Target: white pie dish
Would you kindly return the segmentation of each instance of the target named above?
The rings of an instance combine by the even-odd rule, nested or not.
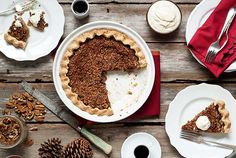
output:
[[[144,103],[148,97],[153,87],[155,71],[153,58],[150,50],[144,40],[135,32],[129,28],[123,25],[114,22],[106,21],[97,21],[82,26],[73,31],[70,35],[67,36],[58,49],[55,58],[53,68],[53,78],[55,87],[57,92],[61,99],[68,108],[73,112],[79,116],[88,120],[96,122],[112,122],[120,120],[125,118],[131,115],[137,111]],[[114,114],[111,116],[102,116],[92,115],[82,110],[73,104],[69,98],[66,95],[61,85],[61,80],[59,75],[60,71],[60,64],[63,56],[68,46],[71,42],[76,37],[82,33],[93,29],[97,29],[100,28],[114,29],[120,31],[124,33],[133,39],[139,46],[143,52],[147,61],[147,68],[129,74],[125,72],[109,72],[107,75],[106,86],[108,90],[108,96],[111,103],[112,109]],[[138,86],[133,89],[132,95],[128,95],[127,91],[130,87],[130,82],[137,82]]]

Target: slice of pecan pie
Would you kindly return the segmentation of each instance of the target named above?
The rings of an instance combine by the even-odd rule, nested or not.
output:
[[[44,11],[36,10],[34,11],[30,11],[29,14],[30,12],[30,17],[28,23],[28,25],[31,25],[37,29],[37,30],[42,32],[43,30],[44,32],[45,27],[48,27],[48,24],[45,20],[45,16],[44,18],[45,13]]]
[[[106,72],[115,70],[126,71],[130,71],[141,68],[146,67],[147,63],[144,55],[141,50],[138,46],[135,41],[123,33],[116,30],[106,29],[95,29],[90,31],[89,31],[82,34],[76,38],[74,40],[69,46],[62,59],[61,64],[60,77],[62,82],[62,86],[68,98],[77,106],[81,109],[91,114],[100,115],[111,115],[113,114],[108,96],[108,92],[105,85],[106,77]]]
[[[212,103],[202,111],[198,114],[191,120],[186,123],[186,124],[182,126],[182,129],[185,130],[195,132],[201,132],[201,131],[213,133],[229,133],[231,125],[231,123],[229,117],[229,112],[226,110],[224,101],[220,100],[218,100]]]
[[[4,39],[10,44],[16,47],[16,48],[20,48],[24,49],[26,46],[27,40],[29,36],[29,29],[23,19],[20,17],[15,16],[15,19],[12,23],[7,33],[4,34]]]

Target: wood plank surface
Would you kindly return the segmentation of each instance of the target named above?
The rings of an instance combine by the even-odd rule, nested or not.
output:
[[[125,25],[133,29],[139,33],[143,37],[146,42],[185,42],[185,28],[187,20],[189,15],[196,5],[192,4],[179,4],[182,14],[182,21],[181,25],[177,31],[168,35],[160,35],[154,32],[148,25],[146,19],[146,14],[150,5],[150,4],[113,4],[90,4],[90,12],[89,17],[82,20],[77,20],[73,15],[69,4],[62,4],[66,18],[65,28],[65,32],[63,37],[67,36],[71,31],[84,24],[95,21],[101,20],[105,20],[114,21]]]
[[[164,82],[202,82],[200,81],[206,82],[210,81],[215,82],[227,81],[228,82],[236,82],[236,72],[230,73],[224,73],[219,79],[215,79],[215,77],[204,67],[197,62],[193,57],[187,48],[185,44],[181,43],[168,43],[164,44],[160,43],[148,43],[150,49],[155,50],[160,50],[161,54],[161,81]],[[28,81],[35,82],[53,82],[52,76],[53,56],[49,55],[32,62],[18,62],[7,58],[2,54],[0,54],[0,82],[18,82],[24,79]]]
[[[191,11],[195,5],[183,4],[180,5],[184,15],[182,24],[179,30],[174,35],[170,35],[167,37],[160,36],[154,33],[147,25],[143,13],[148,7],[148,5],[128,4],[111,4],[107,5],[101,4],[93,4],[93,11],[91,11],[91,15],[89,18],[82,21],[77,21],[71,13],[69,4],[64,4],[63,7],[66,16],[65,33],[64,37],[70,32],[74,29],[89,21],[102,20],[112,20],[121,22],[137,31],[148,43],[149,47],[154,50],[161,50],[161,81],[163,82],[202,81],[211,81],[218,82],[211,73],[198,63],[192,56],[186,47],[184,43],[184,35],[185,25],[188,16]],[[50,55],[39,59],[33,62],[17,62],[7,58],[1,54],[0,57],[0,82],[18,82],[23,79],[30,81],[37,82],[41,81],[44,82],[52,82],[52,68],[53,60]],[[222,75],[221,79],[230,82],[235,82],[236,80],[235,73],[229,73]],[[138,18],[138,20],[133,20],[133,17]],[[107,8],[109,9],[109,13],[107,13]],[[138,13],[134,15],[132,13]],[[126,16],[128,14],[131,16]],[[128,10],[128,13],[125,11]],[[159,43],[155,42],[159,41]],[[177,42],[179,43],[172,43]]]
[[[119,158],[122,144],[127,137],[134,133],[139,132],[147,132],[155,137],[160,143],[162,150],[162,157],[167,158],[179,158],[181,157],[174,148],[170,145],[169,140],[165,132],[164,127],[154,126],[132,126],[132,129],[128,126],[116,126],[112,127],[102,126],[97,126],[91,129],[92,132],[99,136],[113,146],[113,150],[111,155],[107,156],[97,149],[93,148],[94,154],[94,158],[105,158],[109,157],[114,158]],[[17,148],[10,150],[0,150],[1,158],[8,156],[10,154],[18,154],[23,156],[26,158],[38,158],[38,149],[43,142],[50,138],[57,137],[61,139],[64,146],[71,141],[80,137],[80,135],[70,127],[68,125],[60,124],[28,124],[29,127],[38,127],[38,131],[29,131],[29,139],[33,139],[34,143],[31,147],[27,147],[23,144]]]
[[[177,93],[186,87],[190,85],[195,85],[195,83],[162,83],[161,86],[161,112],[160,116],[155,118],[143,119],[142,121],[132,120],[127,121],[125,120],[118,122],[115,123],[117,124],[130,123],[139,123],[142,125],[145,123],[150,124],[154,124],[158,125],[165,122],[165,116],[168,110],[169,105],[172,100],[173,100]],[[57,94],[52,83],[33,83],[32,86],[38,89],[54,101],[60,106],[64,106],[64,105]],[[6,83],[0,83],[0,107],[3,108],[6,102],[7,102],[10,95],[19,90],[19,85],[15,83],[10,83],[4,84]],[[235,98],[236,98],[236,87],[234,84],[230,84],[222,83],[223,84],[218,84],[230,91]],[[61,120],[59,119],[53,114],[48,111],[46,117],[45,122],[61,122]]]
[[[161,145],[163,158],[179,158],[181,157],[175,149],[170,143],[164,127],[165,123],[165,116],[168,110],[170,102],[173,100],[177,93],[189,85],[193,85],[204,82],[220,85],[230,91],[235,98],[236,96],[236,72],[232,73],[224,73],[218,80],[205,68],[196,61],[186,47],[185,36],[185,31],[186,23],[191,12],[201,0],[173,0],[180,8],[183,16],[181,25],[178,30],[171,34],[163,36],[158,34],[151,30],[146,21],[146,13],[151,4],[157,0],[88,0],[90,4],[90,13],[89,17],[83,20],[77,20],[73,15],[70,8],[73,0],[58,0],[63,8],[66,19],[65,26],[65,31],[60,43],[73,30],[89,22],[101,20],[108,20],[117,22],[125,25],[133,29],[140,34],[152,50],[160,50],[161,54],[161,113],[159,117],[140,120],[121,120],[123,121],[107,124],[99,124],[87,125],[88,129],[109,143],[113,146],[113,153],[109,156],[104,155],[100,150],[93,148],[94,152],[94,158],[108,158],[106,157],[116,158],[120,157],[121,146],[125,139],[132,134],[138,132],[146,132],[151,134],[158,139]],[[18,62],[7,58],[2,54],[0,54],[0,110],[3,108],[10,95],[19,90],[19,82],[22,80],[27,80],[36,88],[37,88],[54,101],[60,106],[64,106],[56,92],[53,83],[52,74],[54,50],[52,54],[31,62]],[[38,131],[29,131],[29,139],[33,139],[34,143],[31,147],[26,147],[24,144],[16,148],[9,150],[0,150],[0,158],[4,158],[11,154],[17,154],[22,155],[26,158],[34,158],[39,157],[37,151],[41,143],[49,138],[55,137],[59,137],[64,145],[81,136],[78,133],[59,119],[48,110],[44,123],[39,123],[32,121],[27,122],[27,127],[38,127]]]
[[[121,3],[136,4],[146,4],[144,3],[150,4],[155,2],[158,0],[89,0],[87,1],[91,4],[97,4],[112,3],[120,4]],[[172,0],[172,2],[179,3],[184,4],[182,3],[187,4],[185,3],[189,4],[191,3],[194,4],[198,4],[198,3],[202,1],[200,0]],[[62,4],[67,3],[71,4],[73,0],[58,0],[58,2]]]

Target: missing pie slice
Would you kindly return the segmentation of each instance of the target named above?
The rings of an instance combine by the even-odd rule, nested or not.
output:
[[[134,40],[129,37],[123,33],[116,30],[110,29],[95,29],[84,33],[75,38],[73,42],[68,47],[61,62],[60,79],[61,77],[62,86],[68,98],[77,106],[82,110],[87,112],[91,114],[99,115],[100,116],[105,115],[109,115],[108,116],[113,114],[108,96],[108,92],[105,85],[106,77],[106,72],[115,70],[124,71],[131,71],[142,68],[146,67],[147,63],[145,57],[143,53]]]
[[[224,101],[220,100],[218,100],[212,103],[202,111],[196,115],[193,119],[189,121],[184,125],[182,127],[183,131],[184,130],[195,132],[201,132],[201,131],[213,133],[229,133],[231,125],[231,123],[229,117],[229,113],[225,107],[225,105]]]
[[[23,19],[20,17],[15,16],[15,20],[12,23],[7,33],[4,34],[4,38],[6,41],[8,43],[16,47],[16,48],[20,48],[24,49],[26,47],[28,36],[29,38],[29,29]]]
[[[44,18],[45,12],[43,11],[36,10],[34,11],[30,11],[30,16],[28,24],[28,25],[32,26],[31,25],[37,29],[38,30],[42,32],[43,30],[44,32],[45,27],[48,27],[48,24],[45,20],[45,16]]]

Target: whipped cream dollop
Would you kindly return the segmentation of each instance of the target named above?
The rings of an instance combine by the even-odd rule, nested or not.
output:
[[[15,4],[15,8],[16,12],[20,13],[21,11],[22,13],[23,9],[18,3],[16,6]]]
[[[204,131],[208,130],[211,125],[210,121],[207,116],[201,116],[196,120],[196,124],[197,128],[198,128]]]
[[[16,25],[14,26],[21,28],[22,26],[21,21],[17,19],[14,24]]]
[[[178,7],[173,3],[169,1],[163,0],[159,1],[158,1],[151,6],[148,12],[148,17],[147,15],[149,25],[156,31],[160,33],[169,33],[177,29],[180,24],[181,20],[181,13]]]
[[[42,10],[32,10],[34,11],[30,11],[31,15],[29,19],[29,20],[34,27],[38,27],[37,26],[39,22],[41,17],[40,17],[43,12]]]

